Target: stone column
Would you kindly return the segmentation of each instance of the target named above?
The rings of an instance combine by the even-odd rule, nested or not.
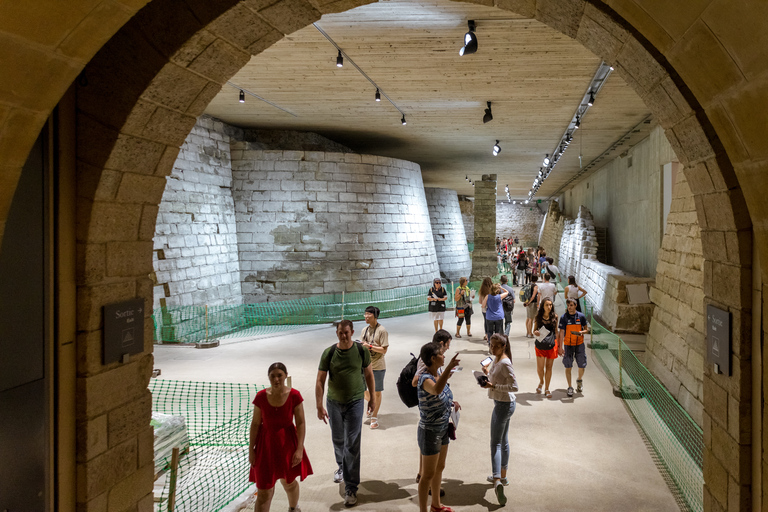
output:
[[[497,174],[482,175],[482,180],[475,182],[475,194],[474,215],[475,221],[474,238],[473,267],[471,281],[477,281],[489,276],[495,276],[497,272],[497,257],[495,247],[496,225],[496,192]]]
[[[473,267],[469,255],[461,212],[456,191],[442,188],[425,188],[425,192],[429,213],[435,249],[440,272],[443,277],[456,282],[461,276],[468,277]]]

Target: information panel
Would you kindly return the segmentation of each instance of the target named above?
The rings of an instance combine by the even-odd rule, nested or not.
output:
[[[103,365],[122,360],[125,355],[136,354],[143,352],[144,342],[143,338],[144,330],[144,299],[134,299],[109,305],[103,307],[104,317]]]
[[[731,375],[731,342],[730,313],[711,305],[707,305],[707,361],[714,366],[716,372]]]

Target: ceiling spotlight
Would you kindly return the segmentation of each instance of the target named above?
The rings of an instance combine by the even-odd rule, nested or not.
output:
[[[548,154],[547,153],[543,162],[544,167],[545,166],[548,166],[550,162],[550,160],[548,156]]]
[[[465,175],[465,180],[468,180],[468,175]]]
[[[566,140],[566,144],[570,144],[572,142],[573,138],[571,134],[569,133],[566,137],[565,142]]]
[[[406,125],[406,122],[404,114],[403,113],[401,120],[402,125]]]
[[[239,101],[240,103],[244,103],[245,101],[245,94],[243,90],[241,89],[239,93]]]
[[[343,67],[343,57],[341,52],[339,49],[336,61],[336,66],[339,67]]]
[[[528,204],[529,201],[527,200],[525,200],[525,204]]]
[[[593,106],[595,99],[594,92],[591,91],[590,94],[588,102],[588,106]]]
[[[493,147],[493,155],[496,156],[501,152],[501,149],[499,145],[500,140],[496,140],[496,144]]]
[[[485,113],[483,119],[483,123],[487,123],[493,119],[493,117],[491,109],[491,101],[487,101],[487,108],[485,109]]]
[[[474,32],[475,30],[475,20],[469,20],[468,25],[469,31],[465,34],[464,38],[463,45],[459,52],[460,56],[476,53],[478,47],[478,43],[477,38]]]
[[[610,71],[614,71],[614,67],[612,66],[609,67]]]
[[[577,129],[580,127],[580,118],[578,115],[576,118],[576,122],[574,128]]]
[[[377,89],[375,95],[375,100],[376,102],[380,102],[381,101],[381,97],[379,89]]]

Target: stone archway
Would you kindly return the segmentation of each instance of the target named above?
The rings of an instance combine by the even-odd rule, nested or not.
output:
[[[162,191],[179,146],[222,82],[235,73],[249,58],[292,31],[318,19],[322,13],[349,9],[367,2],[343,1],[323,6],[300,0],[285,0],[277,3],[228,0],[216,3],[154,0],[134,17],[93,58],[84,72],[89,85],[78,88],[78,262],[78,353],[78,411],[84,440],[78,445],[79,472],[82,482],[78,501],[86,504],[141,470],[140,461],[147,456],[147,430],[138,424],[97,450],[86,441],[112,428],[111,421],[130,413],[142,418],[149,415],[145,389],[151,367],[150,346],[143,358],[127,365],[102,367],[98,353],[101,305],[127,297],[151,297],[151,240]],[[749,160],[753,146],[755,158],[765,158],[764,147],[753,141],[743,142],[733,124],[749,127],[749,120],[732,120],[691,69],[696,58],[684,51],[696,42],[685,41],[676,46],[666,41],[653,22],[632,9],[633,2],[620,3],[617,14],[595,0],[501,2],[497,5],[535,18],[572,37],[615,66],[657,115],[683,164],[695,198],[703,240],[724,240],[734,251],[705,250],[705,299],[728,309],[733,313],[735,347],[734,378],[706,375],[705,401],[711,427],[705,464],[708,489],[711,508],[738,508],[748,500],[748,476],[743,473],[749,445],[741,436],[750,423],[748,415],[750,338],[751,222],[732,161],[745,179],[767,164]],[[1,170],[13,186],[16,160],[9,159]],[[133,466],[115,463],[116,471],[105,472],[101,469],[136,453]],[[749,199],[754,213],[764,213],[755,188]],[[41,116],[38,111],[25,117],[33,128]],[[720,415],[735,403],[737,418]],[[696,99],[701,97],[713,100],[705,109]],[[116,392],[124,382],[130,383],[129,392]],[[726,447],[713,448],[712,438],[722,441]],[[138,476],[138,487],[152,488]]]

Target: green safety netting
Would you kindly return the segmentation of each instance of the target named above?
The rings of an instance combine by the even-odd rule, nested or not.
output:
[[[703,511],[703,431],[664,387],[642,363],[620,337],[603,326],[592,316],[592,309],[587,303],[586,310],[591,326],[591,351],[617,392],[624,400],[627,407],[653,451],[667,478],[672,481],[677,498],[682,508],[695,512]]]
[[[153,412],[183,417],[189,442],[179,460],[176,494],[175,511],[182,512],[219,511],[248,488],[249,464],[247,451],[252,410],[251,402],[258,391],[264,387],[251,384],[230,384],[152,379],[148,387],[152,393]],[[161,493],[156,492],[155,512],[163,512],[168,510],[170,479],[167,472],[159,477],[165,479]],[[156,467],[166,468],[170,466],[170,455],[156,462]]]
[[[298,328],[306,325],[329,323],[343,318],[355,321],[364,320],[364,309],[369,306],[380,307],[382,318],[386,318],[426,312],[428,303],[426,299],[429,286],[417,286],[374,291],[328,294],[291,300],[240,305],[194,306],[172,306],[154,309],[155,343],[198,343],[234,335],[242,337],[258,335]],[[454,308],[453,291],[459,284],[444,281],[443,285],[448,291],[447,308]],[[471,282],[470,287],[475,290],[479,290],[480,282]]]

